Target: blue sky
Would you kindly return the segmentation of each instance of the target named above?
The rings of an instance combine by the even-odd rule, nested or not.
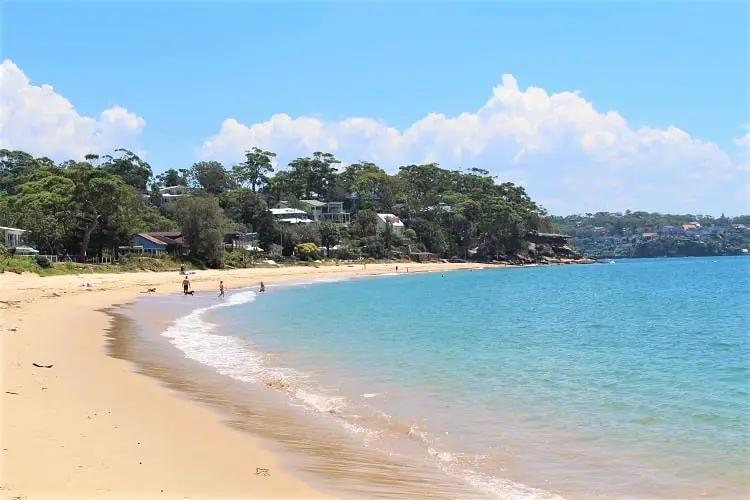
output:
[[[747,133],[748,113],[748,4],[627,3],[351,3],[138,3],[44,3],[24,2],[3,5],[2,59],[10,59],[35,85],[52,84],[56,93],[70,101],[78,114],[97,118],[103,110],[118,104],[146,121],[136,141],[156,170],[191,165],[205,140],[218,134],[223,121],[232,117],[245,126],[266,122],[275,114],[314,117],[325,122],[338,122],[352,116],[378,119],[401,131],[435,111],[452,118],[463,112],[476,113],[487,101],[504,74],[512,74],[521,90],[533,85],[549,93],[577,91],[600,112],[617,111],[632,129],[677,127],[696,139],[713,142],[738,165],[748,155],[733,141]],[[524,169],[541,168],[522,164],[497,165],[497,172],[514,172],[530,191],[552,201],[552,187],[534,186],[533,175],[523,175]],[[687,209],[691,203],[684,200],[669,204],[639,198],[631,200],[648,209]],[[722,208],[719,200],[731,194],[718,189],[711,204],[701,198],[708,211]],[[219,159],[230,162],[236,154],[229,145],[223,155],[212,149]],[[364,159],[354,145],[349,145],[347,161]],[[742,196],[731,203],[735,211],[741,211]],[[453,167],[450,160],[438,155],[441,164]],[[273,139],[268,144],[281,147],[285,142]],[[748,182],[745,173],[732,182]],[[596,211],[602,207],[574,207]]]

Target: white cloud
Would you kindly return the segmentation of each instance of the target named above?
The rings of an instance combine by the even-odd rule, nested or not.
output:
[[[750,148],[750,132],[749,132],[745,134],[745,135],[735,139],[734,141],[737,146],[743,147]]]
[[[368,118],[349,118],[336,122],[310,117],[293,118],[285,114],[274,115],[267,122],[245,125],[232,118],[225,120],[217,134],[207,139],[198,151],[198,157],[233,162],[240,159],[244,150],[256,145],[277,152],[282,163],[317,150],[330,151],[345,161],[369,160],[392,172],[401,164],[436,161],[446,168],[471,167],[485,168],[507,180],[522,181],[532,196],[545,201],[550,210],[559,213],[598,210],[640,209],[718,213],[740,208],[724,205],[742,179],[740,158],[734,158],[715,144],[691,137],[687,132],[673,126],[662,130],[648,127],[632,127],[615,111],[600,112],[578,92],[547,93],[544,89],[532,87],[522,90],[512,76],[505,74],[488,101],[475,112],[466,112],[454,117],[431,113],[400,131],[379,120]]]
[[[23,71],[10,60],[6,59],[0,66],[0,148],[24,150],[37,156],[48,156],[54,159],[80,159],[88,153],[101,153],[119,147],[137,149],[138,140],[145,125],[144,119],[119,106],[112,107],[101,112],[98,118],[80,115],[69,101],[49,85],[33,85]]]

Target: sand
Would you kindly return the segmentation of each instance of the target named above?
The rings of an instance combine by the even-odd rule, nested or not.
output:
[[[265,449],[260,438],[222,424],[220,415],[207,407],[186,398],[146,376],[135,373],[129,363],[106,355],[106,333],[112,319],[101,309],[135,300],[151,287],[158,293],[180,293],[182,278],[176,272],[40,277],[33,275],[0,274],[0,334],[2,338],[2,450],[0,466],[0,494],[7,499],[184,499],[252,498],[257,499],[318,499],[331,497],[311,488],[285,467],[281,456]],[[224,280],[227,289],[291,280],[395,272],[394,264],[371,264],[364,266],[304,267],[226,271],[199,271],[191,280],[194,290],[218,290],[218,280]],[[482,267],[474,264],[399,264],[400,272],[441,271]]]

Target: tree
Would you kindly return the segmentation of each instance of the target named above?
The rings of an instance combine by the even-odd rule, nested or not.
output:
[[[328,222],[324,222],[320,224],[319,229],[321,239],[321,243],[326,249],[326,256],[330,256],[330,248],[337,245],[340,241],[340,234],[338,225]]]
[[[377,234],[377,214],[370,210],[360,210],[356,215],[354,222],[351,227],[352,232],[360,237],[373,236]]]
[[[331,153],[313,152],[313,157],[298,158],[292,161],[289,165],[291,169],[290,176],[294,180],[294,184],[298,186],[302,185],[302,193],[305,198],[311,198],[314,192],[317,198],[327,195],[329,190],[334,186],[336,177],[336,166],[341,163]]]
[[[68,172],[74,184],[72,197],[76,207],[81,224],[82,236],[79,255],[81,262],[86,259],[89,242],[94,231],[98,229],[100,225],[124,210],[133,208],[136,200],[134,190],[123,182],[119,176],[112,175],[101,169],[96,168],[88,162],[82,162],[71,166]]]
[[[249,190],[244,188],[233,189],[223,192],[219,197],[219,203],[225,214],[230,220],[241,222],[248,226],[252,230],[258,227],[259,218],[263,212],[267,211],[267,205],[262,196]]]
[[[268,210],[264,210],[259,215],[257,219],[257,226],[256,230],[258,234],[259,245],[266,251],[270,250],[275,243],[280,242],[281,233],[277,222],[272,213]]]
[[[170,168],[155,178],[160,187],[187,186],[189,182],[190,170],[188,169],[180,169],[178,170]]]
[[[305,260],[314,260],[320,257],[320,251],[317,245],[308,241],[307,243],[300,243],[295,246],[295,253],[300,259]]]
[[[202,189],[212,195],[218,195],[231,187],[231,179],[229,174],[221,163],[216,161],[203,161],[195,163],[191,168],[189,176],[191,183]]]
[[[188,247],[192,258],[203,261],[212,266],[220,267],[222,258],[223,234],[224,217],[217,199],[212,197],[202,196],[181,197],[177,202],[174,213],[181,227],[183,236]]]
[[[386,252],[390,252],[392,248],[394,239],[394,235],[393,224],[390,220],[388,220],[382,233],[382,237],[384,246],[386,250]]]
[[[272,160],[277,154],[254,147],[252,149],[245,152],[245,161],[234,166],[233,171],[235,179],[239,185],[250,185],[253,192],[256,192],[257,186],[268,182],[267,174],[273,172]]]
[[[114,153],[119,153],[119,156],[114,157],[110,155],[105,155],[100,160],[102,161],[100,168],[110,174],[115,175],[121,178],[123,182],[139,192],[145,192],[149,181],[153,175],[151,166],[134,153],[125,149],[116,149]],[[95,159],[99,159],[96,155],[92,155],[88,158]]]
[[[293,230],[297,236],[297,240],[302,243],[306,243],[311,242],[317,245],[321,245],[321,236],[320,232],[318,228],[318,224],[297,224]]]
[[[413,223],[413,228],[416,233],[418,241],[425,247],[427,251],[438,254],[443,254],[448,248],[444,231],[438,223],[423,219],[416,219]]]

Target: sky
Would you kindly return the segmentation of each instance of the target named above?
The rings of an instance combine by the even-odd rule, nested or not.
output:
[[[329,151],[345,162],[373,161],[392,174],[401,165],[434,161],[449,169],[484,167],[500,180],[522,184],[532,197],[554,214],[633,210],[734,215],[750,212],[750,6],[747,2],[661,3],[355,2],[46,2],[2,2],[0,58],[0,147],[63,160],[125,147],[144,156],[156,173],[205,160],[218,160],[229,166],[241,160],[244,151],[256,146],[276,152],[280,169],[293,159],[317,151]]]

